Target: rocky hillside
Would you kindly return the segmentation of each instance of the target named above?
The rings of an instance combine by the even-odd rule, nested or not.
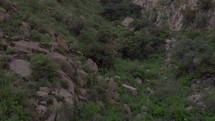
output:
[[[133,4],[134,3],[142,7],[142,13],[144,14],[148,14],[150,19],[154,21],[157,26],[167,26],[173,30],[179,30],[183,28],[189,27],[200,28],[209,28],[213,29],[215,26],[215,17],[214,13],[215,11],[213,6],[215,1],[213,0],[204,0],[206,1],[198,0],[133,0]]]
[[[214,91],[215,81],[215,38],[214,1],[210,0],[201,1],[199,0],[146,0],[87,0],[0,0],[0,117],[0,121],[215,121]]]

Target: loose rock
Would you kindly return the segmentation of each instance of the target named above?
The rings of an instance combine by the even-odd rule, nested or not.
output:
[[[35,109],[41,114],[43,114],[47,112],[47,107],[42,105],[40,105]]]
[[[91,72],[93,72],[97,73],[98,72],[98,68],[97,64],[90,59],[89,59],[86,61],[86,65]]]
[[[37,91],[37,95],[41,97],[48,97],[48,93],[46,92],[41,91]]]
[[[122,86],[132,93],[134,95],[138,94],[137,93],[137,89],[129,85],[125,84],[122,85]]]
[[[138,84],[142,84],[142,78],[141,80],[138,76],[135,80],[137,83]]]
[[[51,89],[47,87],[40,87],[40,89],[39,90],[43,92],[50,93],[51,91]]]

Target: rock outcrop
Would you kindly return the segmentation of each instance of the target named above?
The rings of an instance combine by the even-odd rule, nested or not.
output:
[[[201,9],[198,5],[199,2],[201,2],[201,0],[189,0],[185,1],[171,0],[133,0],[133,3],[142,7],[143,8],[142,11],[143,14],[147,14],[151,15],[147,18],[154,18],[155,16],[155,24],[158,26],[169,26],[170,29],[175,30],[179,30],[187,24],[185,22],[184,24],[184,19],[186,19],[185,14],[187,14],[183,12],[190,12],[185,10],[198,11],[203,12],[203,15],[206,15],[204,20],[207,19],[206,24],[207,28],[214,28],[215,26],[215,17],[214,12],[215,14],[215,9],[213,8],[210,9],[206,11]],[[196,13],[194,13],[196,17],[201,16]],[[214,0],[211,2],[215,2]]]

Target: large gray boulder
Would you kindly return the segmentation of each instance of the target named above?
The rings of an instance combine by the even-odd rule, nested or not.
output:
[[[31,76],[32,72],[31,68],[30,67],[30,63],[24,60],[19,59],[16,59],[12,60],[12,61],[9,66],[10,67],[10,71],[11,70],[15,73],[24,78],[29,78]]]

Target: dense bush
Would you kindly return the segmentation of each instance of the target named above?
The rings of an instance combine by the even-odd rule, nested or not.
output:
[[[103,29],[105,30],[101,30],[97,31],[92,29],[88,29],[90,30],[83,31],[81,38],[82,38],[82,42],[83,46],[82,49],[85,55],[86,56],[92,59],[100,66],[103,67],[108,68],[112,66],[117,53],[116,50],[116,48],[114,42],[114,33],[113,35],[110,31]]]
[[[143,30],[136,32],[132,35],[130,35],[122,40],[120,51],[123,57],[125,57],[133,59],[146,59],[155,55],[161,53],[165,51],[164,44],[164,40],[169,36],[167,32],[165,30],[161,29],[153,29],[149,30]]]
[[[56,77],[56,72],[57,68],[56,64],[54,64],[52,60],[47,55],[41,54],[36,54],[31,58],[31,62],[32,66],[31,64],[33,71],[33,79],[36,80],[43,80],[43,81],[45,80],[52,81],[53,78]]]
[[[184,8],[186,9],[182,10],[183,20],[183,24],[184,22],[185,26],[189,26],[193,24],[196,17],[196,11],[194,10],[189,9],[191,8]]]
[[[205,11],[209,10],[214,7],[214,3],[213,0],[199,0],[197,3],[198,8],[202,10],[207,10]]]
[[[72,33],[72,34],[77,36],[80,35],[81,30],[83,30],[86,26],[86,22],[85,24],[84,20],[80,19],[77,19],[73,21],[69,27],[70,33]]]
[[[104,12],[103,10],[102,15],[103,16],[108,19],[111,20],[116,20],[122,17],[130,16],[133,17],[137,17],[141,15],[141,7],[133,4],[130,0],[102,0],[100,1],[104,8]]]
[[[196,14],[195,20],[196,26],[196,28],[202,28],[203,29],[207,26],[208,22],[208,16],[204,13],[198,12],[200,13]]]
[[[207,64],[212,58],[211,54],[212,54],[210,47],[205,39],[201,37],[197,37],[192,39],[185,37],[180,37],[182,38],[178,39],[172,51],[172,56],[175,60],[179,68],[181,74],[190,73],[200,73],[202,74],[210,70],[211,66],[211,65],[206,66]]]
[[[215,113],[215,103],[214,105],[215,97],[215,93],[214,92],[212,93],[207,95],[204,100],[205,100],[205,101],[207,105],[207,106],[206,110],[212,113]]]
[[[150,28],[155,27],[153,22],[155,21],[149,19],[148,16],[143,16],[145,17],[142,17],[138,19],[134,19],[134,20],[131,25],[132,27],[132,29],[133,27],[135,31],[138,31],[144,28]]]

